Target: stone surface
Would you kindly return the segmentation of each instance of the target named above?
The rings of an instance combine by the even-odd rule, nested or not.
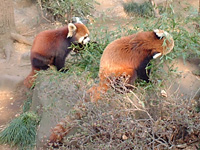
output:
[[[41,117],[41,119],[37,132],[37,139],[36,137],[37,144],[36,148],[42,147],[44,146],[47,140],[51,133],[51,129],[56,126],[57,123],[61,121],[61,119],[65,118],[66,116],[77,102],[78,101],[82,100],[83,91],[79,90],[76,86],[76,81],[72,78],[74,77],[66,77],[59,79],[52,77],[55,79],[49,79],[49,77],[45,78],[45,79],[41,77],[39,80],[40,82],[35,88],[33,92],[31,111],[37,112]],[[60,81],[62,80],[63,82]]]

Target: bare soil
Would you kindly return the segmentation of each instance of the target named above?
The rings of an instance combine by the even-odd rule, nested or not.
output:
[[[27,55],[32,46],[21,43],[14,41],[14,49],[12,52],[11,58],[9,62],[6,62],[1,53],[0,60],[0,107],[1,105],[0,112],[1,110],[0,117],[0,126],[5,125],[17,115],[21,112],[21,108],[23,104],[26,99],[26,95],[27,89],[23,85],[23,81],[29,73],[31,69],[30,60],[29,55]],[[52,28],[59,25],[52,24],[41,20],[40,10],[38,9],[37,5],[30,1],[22,0],[15,0],[14,3],[15,11],[15,15],[16,31],[20,34],[26,37],[32,41],[37,34],[41,31]]]
[[[30,51],[30,46],[16,42],[14,44],[14,48],[10,62],[5,62],[2,58],[0,61],[0,130],[6,126],[12,119],[18,116],[22,112],[22,108],[23,104],[26,99],[26,93],[27,89],[23,87],[22,83],[24,79],[29,73],[31,69],[29,57],[25,58],[22,58],[22,55],[26,52]],[[48,28],[54,28],[55,24],[46,23],[38,22],[37,21],[39,15],[39,11],[35,4],[27,4],[26,1],[21,1],[20,5],[15,0],[15,17],[17,29],[18,33],[30,37],[34,38],[37,33]],[[199,70],[199,60],[194,60],[188,61],[185,65],[182,60],[177,60],[176,64],[178,68],[182,73],[182,77],[177,81],[175,81],[176,86],[170,90],[171,92],[177,89],[184,95],[188,95],[189,98],[195,95],[195,91],[199,90],[200,84],[200,78],[191,72],[195,70]],[[103,0],[97,0],[101,5],[96,7],[96,16],[101,17],[103,13],[112,18],[112,20],[109,24],[113,29],[115,22],[113,18],[118,18],[123,21],[127,17],[122,8],[121,3],[128,0],[112,0],[107,1]],[[198,0],[189,0],[187,1],[195,7],[198,8]],[[0,146],[0,149],[4,150],[8,150],[10,148]],[[22,7],[24,2],[24,7]]]

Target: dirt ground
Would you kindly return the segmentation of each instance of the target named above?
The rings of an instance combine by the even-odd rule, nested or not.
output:
[[[29,58],[22,58],[22,55],[30,50],[31,46],[15,42],[14,44],[14,48],[11,58],[10,62],[5,62],[2,60],[0,60],[0,130],[5,127],[7,123],[8,123],[14,118],[18,116],[22,112],[22,108],[23,104],[26,99],[26,90],[23,86],[22,83],[25,77],[28,75],[31,68]],[[53,28],[55,24],[46,23],[38,21],[38,16],[40,15],[40,11],[34,4],[24,2],[19,4],[17,0],[15,2],[15,16],[17,31],[21,34],[28,37],[34,38],[37,33],[48,28]],[[182,78],[176,82],[178,84],[174,87],[178,89],[183,93],[187,95],[191,98],[195,93],[200,86],[200,78],[192,74],[192,71],[199,69],[199,64],[200,64],[199,60],[193,60],[184,64],[183,60],[177,60],[176,64],[179,69],[182,73]],[[97,0],[101,5],[97,7],[96,16],[102,17],[102,13],[103,14],[107,13],[108,16],[113,17],[124,19],[126,16],[121,5],[122,0],[113,0],[111,1]],[[197,8],[198,6],[198,0],[188,0],[188,2]],[[9,148],[0,146],[0,149],[4,150],[8,150]],[[112,25],[115,22],[111,22]],[[174,88],[170,91],[175,90]]]

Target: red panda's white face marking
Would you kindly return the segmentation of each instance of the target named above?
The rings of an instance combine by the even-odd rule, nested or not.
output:
[[[155,59],[161,56],[163,54],[160,53],[158,53],[154,55],[153,58],[154,59]]]
[[[86,34],[85,35],[80,38],[79,37],[78,43],[87,44],[90,40],[89,36],[90,35]]]

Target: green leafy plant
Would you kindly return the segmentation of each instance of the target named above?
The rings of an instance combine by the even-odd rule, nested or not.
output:
[[[69,72],[74,72],[74,71],[80,74],[81,76],[82,72],[87,71],[91,73],[87,76],[94,78],[98,76],[98,74],[100,59],[104,49],[105,49],[107,45],[115,39],[121,37],[121,31],[122,33],[124,29],[123,28],[112,31],[108,31],[108,28],[103,28],[103,27],[95,31],[94,29],[94,31],[91,36],[92,42],[83,47],[72,45],[72,49],[78,50],[78,53],[71,53],[72,58],[71,59],[67,59],[66,64],[66,68],[69,68]]]
[[[21,114],[19,117],[11,121],[8,127],[5,128],[0,134],[0,143],[3,144],[8,144],[12,147],[16,146],[20,149],[24,149],[24,150],[33,148],[33,147],[35,144],[36,128],[39,122],[39,120],[38,116],[34,113],[30,112],[28,112]]]
[[[55,18],[64,18],[68,21],[70,21],[71,20],[73,16],[81,17],[85,18],[87,16],[92,16],[92,13],[91,13],[94,9],[94,4],[99,4],[96,1],[92,0],[83,0],[79,1],[75,0],[41,0],[42,6],[45,9],[49,12],[52,13]]]
[[[153,17],[154,15],[154,14],[151,3],[149,2],[145,2],[141,4],[136,3],[133,1],[129,1],[131,2],[123,3],[123,7],[125,11],[128,15],[135,16],[133,15],[137,16],[148,17]]]

